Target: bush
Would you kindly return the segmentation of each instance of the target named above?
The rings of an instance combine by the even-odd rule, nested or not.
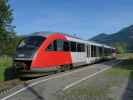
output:
[[[2,49],[2,54],[8,55],[11,56],[15,53],[16,47],[18,43],[19,43],[22,38],[17,36],[16,37],[9,41],[8,45],[4,46],[6,47]]]
[[[117,54],[121,54],[126,53],[127,49],[127,45],[123,43],[115,43],[111,45],[114,45],[112,46],[116,48]]]
[[[12,66],[12,58],[8,56],[4,55],[5,56],[1,56],[0,59],[0,80],[5,80],[5,73],[6,69]]]

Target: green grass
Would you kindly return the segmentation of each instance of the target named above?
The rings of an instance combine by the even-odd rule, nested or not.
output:
[[[128,77],[130,74],[130,70],[127,70],[119,68],[113,68],[105,72],[105,75],[108,77]]]
[[[131,58],[132,60],[133,56],[133,53],[124,53],[122,54],[117,54],[117,58],[121,58],[119,59],[124,58],[128,59]]]
[[[12,58],[7,56],[1,56],[0,59],[0,81],[6,80],[5,79],[5,73],[6,69],[12,66]]]
[[[119,65],[115,66],[111,69],[105,72],[105,75],[109,77],[109,76],[116,77],[129,77],[131,72],[133,71],[133,59],[131,58],[127,58],[129,59],[126,59],[121,63]]]

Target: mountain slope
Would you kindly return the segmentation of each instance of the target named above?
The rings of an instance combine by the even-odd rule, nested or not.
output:
[[[95,41],[99,41],[104,40],[107,38],[108,38],[109,35],[105,34],[106,33],[102,33],[92,38],[91,40]],[[100,37],[100,38],[99,39],[99,37]]]
[[[130,26],[125,28],[124,28],[117,32],[110,35],[104,34],[100,34],[90,39],[90,40],[95,41],[101,43],[112,45],[116,43],[122,44],[126,44],[128,49],[133,49],[133,25]]]

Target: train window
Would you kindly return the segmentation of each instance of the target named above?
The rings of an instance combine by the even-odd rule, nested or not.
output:
[[[110,49],[106,50],[108,51],[108,56],[110,56]]]
[[[60,51],[69,51],[69,42],[61,40],[56,40],[56,45],[58,45],[54,47],[58,48],[55,50]],[[55,43],[54,42],[54,44],[55,44]]]
[[[81,52],[85,52],[85,44],[81,44],[80,47],[81,45]]]
[[[107,54],[109,57],[110,53],[110,49],[107,49]]]
[[[106,56],[110,56],[111,52],[110,53],[110,49],[106,48],[104,50],[104,55]]]
[[[91,57],[94,57],[94,48],[93,47],[95,46],[91,45]]]
[[[96,57],[97,55],[97,48],[96,50],[97,47],[93,45],[91,45],[91,57]]]
[[[81,52],[85,52],[85,44],[81,44]]]
[[[104,56],[108,55],[107,54],[107,51],[105,47],[104,49]]]
[[[92,54],[93,50],[93,46],[91,44],[91,57],[93,57],[93,52]]]
[[[53,44],[50,44],[47,49],[47,51],[54,51],[54,47]]]
[[[61,40],[56,40],[48,46],[47,51],[69,51],[69,42]]]
[[[79,43],[77,43],[77,52],[81,52],[81,44]]]
[[[97,55],[96,45],[95,47],[94,45],[94,57],[98,56]]]
[[[41,36],[31,36],[24,38],[17,47],[17,49],[24,48],[35,48],[40,46],[46,38],[45,38]]]
[[[70,50],[69,46],[69,42],[65,41],[64,40],[63,49],[65,51],[69,51]]]
[[[90,57],[90,45],[87,45],[87,57]]]
[[[76,42],[70,42],[71,51],[74,52],[76,52]]]
[[[50,44],[49,45],[46,50],[47,51],[57,51],[57,41],[55,41]]]
[[[109,49],[109,55],[110,57],[112,53],[112,49]]]
[[[99,54],[99,48],[100,47],[96,46],[96,57],[99,57],[100,52]]]
[[[99,56],[102,57],[103,55],[103,48],[101,47],[99,47]]]
[[[98,45],[96,48],[96,56],[99,57],[100,57],[100,47]]]
[[[85,50],[85,45],[80,43],[77,43],[77,51],[80,52],[84,52]]]
[[[62,40],[55,40],[57,46],[56,50],[59,51],[63,51],[63,45],[64,41]],[[56,46],[55,45],[55,47],[56,47]]]

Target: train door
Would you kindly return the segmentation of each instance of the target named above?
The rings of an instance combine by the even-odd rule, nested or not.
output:
[[[77,50],[78,56],[77,56],[79,60],[79,62],[81,65],[86,64],[86,51],[85,44],[83,43],[77,43]]]
[[[91,46],[87,45],[87,58],[91,57],[90,56],[90,47]]]
[[[86,51],[87,62],[89,65],[90,61],[90,58],[91,54],[90,56],[91,52],[90,53],[91,49],[90,51],[90,45],[87,45],[86,48],[87,53]]]
[[[77,66],[82,65],[86,63],[86,55],[85,44],[72,41],[70,43],[71,50],[71,54],[72,58],[73,66]]]

